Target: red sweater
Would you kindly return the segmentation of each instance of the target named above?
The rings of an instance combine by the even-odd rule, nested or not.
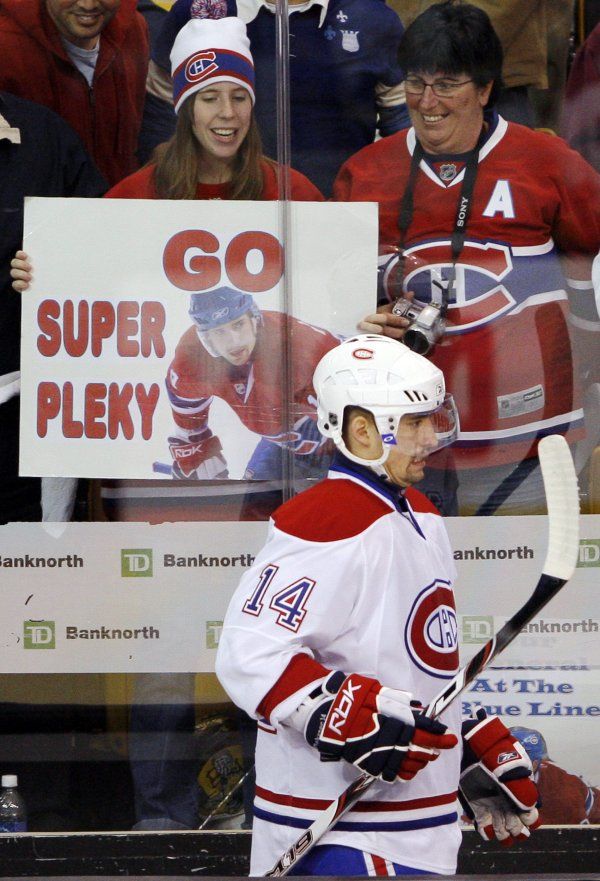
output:
[[[110,189],[106,196],[110,198],[137,199],[155,199],[159,198],[156,192],[154,181],[155,164],[149,164]],[[323,197],[319,190],[302,174],[292,169],[291,174],[291,185],[292,199],[299,201],[324,201]],[[278,196],[276,170],[272,164],[263,161],[264,184],[260,200],[269,201],[276,200]],[[228,199],[228,184],[211,185],[207,184],[198,184],[196,199]]]
[[[91,90],[84,78],[71,61],[62,44],[58,30],[46,12],[44,0],[0,0],[0,89],[47,106],[65,119],[80,136],[86,149],[110,184],[114,184],[139,167],[135,156],[142,115],[149,50],[147,27],[143,18],[136,10],[136,0],[121,0],[120,8],[101,34],[99,55]]]

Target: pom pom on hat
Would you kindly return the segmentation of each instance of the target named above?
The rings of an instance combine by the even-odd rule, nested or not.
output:
[[[174,108],[177,113],[184,101],[192,94],[218,82],[232,82],[248,90],[254,105],[255,100],[254,85],[254,66],[245,24],[236,16],[217,19],[191,19],[178,33],[170,54],[173,85]]]

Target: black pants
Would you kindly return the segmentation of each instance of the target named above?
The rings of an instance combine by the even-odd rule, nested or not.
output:
[[[16,396],[0,406],[0,525],[16,521],[40,521],[42,516],[41,505],[41,479],[33,477],[18,477],[19,440],[19,413],[20,397]]]

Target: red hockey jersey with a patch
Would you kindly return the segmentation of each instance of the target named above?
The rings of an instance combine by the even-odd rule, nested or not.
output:
[[[600,176],[561,140],[499,119],[479,152],[478,168],[464,248],[457,263],[455,292],[449,303],[447,330],[430,357],[445,373],[447,388],[456,396],[461,422],[461,433],[454,453],[458,468],[512,463],[534,453],[537,438],[557,431],[575,440],[583,418],[576,353],[582,335],[597,341],[600,328],[591,281],[591,261],[600,248]],[[423,158],[415,184],[413,218],[406,235],[403,291],[414,291],[417,302],[441,301],[440,286],[447,281],[452,264],[450,243],[465,169],[432,166]],[[415,146],[414,129],[390,136],[361,150],[342,167],[333,192],[338,201],[379,201],[381,272],[384,288],[391,291],[398,270],[399,212]],[[576,347],[573,343],[573,326],[580,335]],[[566,258],[566,279],[560,258]]]
[[[339,339],[330,333],[278,312],[263,311],[255,346],[250,362],[242,367],[234,367],[223,358],[211,356],[200,341],[195,327],[191,327],[180,340],[167,375],[167,388],[176,425],[184,431],[199,431],[208,423],[210,403],[215,396],[228,403],[248,429],[276,443],[288,446],[301,454],[302,428],[306,419],[316,420],[316,401],[312,380],[314,369],[323,355],[339,343]],[[290,360],[289,367],[293,396],[289,404],[289,421],[296,430],[285,432],[283,427],[288,418],[282,367],[286,351]],[[323,438],[309,440],[312,453]],[[286,332],[289,342],[285,348]]]

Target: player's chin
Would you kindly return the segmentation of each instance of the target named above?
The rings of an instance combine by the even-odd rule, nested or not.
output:
[[[418,482],[424,478],[426,464],[426,460],[422,459],[412,461],[409,467],[410,477],[413,482]]]

